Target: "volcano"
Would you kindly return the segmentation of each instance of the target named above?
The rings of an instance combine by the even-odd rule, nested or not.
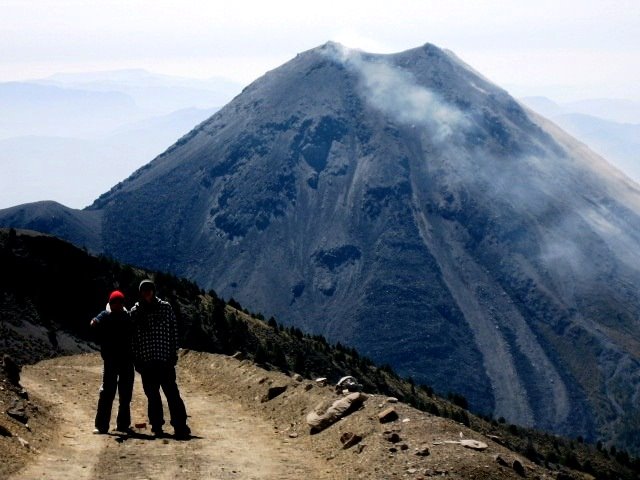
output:
[[[626,442],[630,450],[640,448],[636,433],[640,423],[640,294],[640,188],[547,120],[534,114],[448,51],[429,45],[391,55],[370,54],[329,43],[301,54],[255,81],[231,102],[174,144],[171,148],[96,200],[76,218],[100,219],[101,229],[86,243],[121,261],[185,276],[262,314],[357,348],[362,353],[442,392],[464,394],[472,409],[520,424],[593,440],[603,438]],[[48,223],[31,215],[37,204],[0,211],[0,225],[25,227],[14,219],[27,217],[35,226]],[[85,230],[75,226],[73,242]]]

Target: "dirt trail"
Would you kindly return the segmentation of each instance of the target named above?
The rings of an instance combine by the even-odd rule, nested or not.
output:
[[[178,382],[187,407],[193,438],[187,441],[179,441],[172,438],[154,439],[147,428],[139,430],[139,435],[128,437],[113,432],[108,435],[96,435],[92,434],[97,394],[101,377],[101,361],[97,355],[84,355],[50,360],[23,369],[22,382],[32,396],[42,398],[54,404],[54,411],[60,420],[60,426],[52,442],[48,444],[34,462],[10,479],[173,479],[190,480],[206,478],[223,479],[318,479],[333,478],[323,461],[297,448],[281,436],[274,435],[274,425],[255,415],[229,396],[218,393],[184,370],[178,369]],[[137,374],[132,411],[133,422],[146,422],[146,400]],[[114,404],[114,414],[117,407],[117,398]]]

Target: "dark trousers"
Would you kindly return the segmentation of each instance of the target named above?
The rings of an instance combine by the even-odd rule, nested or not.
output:
[[[143,388],[148,400],[148,418],[153,430],[160,430],[164,424],[164,419],[162,403],[160,392],[161,387],[166,398],[171,418],[171,425],[176,429],[181,429],[186,426],[187,416],[185,406],[176,383],[176,375],[175,368],[171,363],[159,362],[149,362],[144,364],[140,370]]]
[[[134,379],[134,368],[132,362],[117,360],[105,360],[103,370],[103,381],[100,390],[96,416],[95,421],[95,427],[101,431],[108,431],[110,422],[113,401],[117,390],[119,397],[119,405],[116,423],[118,430],[123,430],[129,428],[131,423],[130,406],[132,395]]]

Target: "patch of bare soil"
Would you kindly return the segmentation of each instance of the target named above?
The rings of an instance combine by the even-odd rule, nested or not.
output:
[[[172,438],[154,439],[147,428],[138,429],[133,437],[111,432],[107,435],[92,435],[97,394],[101,378],[101,360],[96,353],[47,360],[23,369],[22,383],[38,402],[49,402],[50,418],[30,425],[31,443],[38,452],[22,447],[29,454],[13,461],[13,466],[25,465],[10,479],[124,479],[310,479],[375,479],[444,477],[453,479],[536,478],[553,478],[550,472],[519,457],[494,442],[454,422],[424,413],[400,403],[389,403],[386,397],[371,395],[361,408],[319,433],[312,434],[304,418],[319,403],[340,399],[331,386],[320,387],[311,379],[295,379],[278,372],[269,372],[249,362],[218,355],[183,351],[178,366],[178,382],[187,407],[193,437],[185,442]],[[146,422],[146,400],[137,377],[132,410],[134,423]],[[462,439],[475,439],[487,444],[486,450],[474,450],[457,443]],[[390,407],[394,408],[399,418],[382,424],[377,414]],[[355,435],[355,441],[342,445],[349,433]],[[269,400],[269,393],[282,392]]]
[[[49,442],[51,435],[55,430],[55,421],[49,413],[50,409],[50,404],[27,398],[25,392],[19,387],[10,382],[0,367],[0,459],[0,478],[4,479],[24,465],[33,460],[38,454],[41,448]],[[10,415],[9,412],[20,411],[23,407],[24,420],[19,420]]]

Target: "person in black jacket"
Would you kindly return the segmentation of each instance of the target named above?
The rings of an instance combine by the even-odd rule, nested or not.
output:
[[[188,439],[191,432],[187,424],[187,413],[176,382],[175,364],[177,364],[178,338],[177,322],[171,305],[167,302],[159,299],[155,294],[155,284],[150,280],[143,280],[139,286],[140,300],[130,309],[134,328],[133,341],[135,368],[141,375],[144,392],[148,400],[148,416],[153,432],[156,436],[163,436],[164,419],[160,387],[166,398],[176,439]]]
[[[116,430],[123,432],[130,432],[131,421],[130,406],[132,397],[134,378],[134,371],[132,347],[132,325],[130,317],[124,305],[124,294],[116,289],[109,296],[107,308],[90,321],[91,328],[96,330],[101,347],[101,355],[103,359],[103,379],[99,394],[94,433],[108,434],[113,401],[117,390],[119,395],[119,405],[116,423]]]

